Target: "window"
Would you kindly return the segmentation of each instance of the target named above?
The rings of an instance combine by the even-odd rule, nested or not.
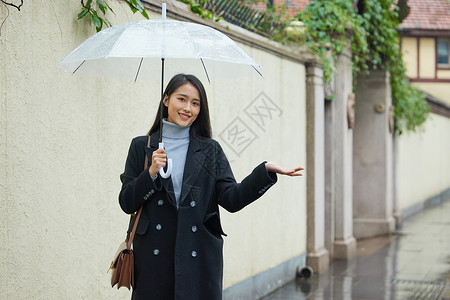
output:
[[[450,67],[449,56],[449,49],[450,39],[439,39],[437,45],[437,59],[438,67],[445,68],[446,68]]]

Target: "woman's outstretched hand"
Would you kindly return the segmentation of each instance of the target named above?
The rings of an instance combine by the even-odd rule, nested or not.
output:
[[[292,169],[288,169],[281,166],[277,163],[273,162],[268,162],[265,164],[267,172],[273,172],[284,175],[293,176],[301,176],[303,175],[299,172],[305,169],[301,167],[299,167]]]

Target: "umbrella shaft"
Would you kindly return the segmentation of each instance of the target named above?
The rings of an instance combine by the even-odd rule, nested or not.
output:
[[[165,59],[163,58],[161,58],[162,66],[162,70],[161,75],[162,73],[161,84],[161,93],[160,112],[160,137],[159,141],[160,143],[162,142],[162,138],[163,120],[163,99],[164,77],[164,67]]]

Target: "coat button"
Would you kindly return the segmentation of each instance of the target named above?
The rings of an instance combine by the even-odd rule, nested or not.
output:
[[[158,230],[158,231],[162,229],[162,228],[161,224],[157,224],[156,226],[156,230]]]
[[[161,206],[165,203],[164,202],[162,199],[158,201],[158,205]]]
[[[195,226],[192,226],[191,230],[192,228],[192,232],[195,232],[193,233],[197,232],[197,226],[193,225]]]
[[[155,249],[154,248],[153,253],[155,256],[159,255],[159,251],[160,253],[159,249]]]
[[[195,207],[196,206],[196,202],[195,201],[191,201],[190,204],[191,207]]]
[[[192,257],[197,257],[197,252],[196,251],[192,251],[191,254]]]

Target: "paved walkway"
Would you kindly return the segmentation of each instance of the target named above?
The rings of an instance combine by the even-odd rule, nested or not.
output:
[[[450,200],[437,206],[423,211],[405,221],[401,230],[392,236],[358,241],[358,247],[357,256],[350,261],[333,261],[327,274],[315,275],[307,280],[297,279],[262,299],[265,300],[318,299],[433,299],[450,300]]]

